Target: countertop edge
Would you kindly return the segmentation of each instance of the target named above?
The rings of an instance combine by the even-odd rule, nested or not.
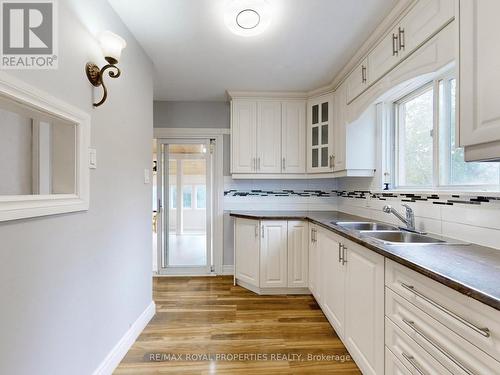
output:
[[[310,222],[329,230],[385,257],[411,269],[462,294],[486,305],[496,310],[500,311],[500,300],[487,294],[458,281],[424,267],[405,258],[389,252],[380,247],[366,241],[361,238],[354,236],[349,232],[338,227],[331,226],[314,219],[307,215],[278,215],[274,216],[270,215],[263,216],[258,214],[230,212],[230,216],[234,217],[257,220],[302,220]]]

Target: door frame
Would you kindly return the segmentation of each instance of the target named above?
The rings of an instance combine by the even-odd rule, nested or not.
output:
[[[224,153],[223,144],[223,135],[230,135],[230,129],[222,128],[154,128],[154,139],[160,144],[162,140],[189,141],[199,141],[209,139],[215,139],[215,145],[213,154],[212,193],[212,240],[213,262],[214,269],[210,273],[216,275],[223,275],[223,217],[224,211],[223,206],[224,188],[223,165],[223,157]],[[161,268],[161,257],[162,245],[160,236],[157,246],[158,268],[158,272]],[[163,178],[161,174],[160,158],[158,155],[158,179]],[[158,228],[162,228],[163,224],[159,214]],[[189,275],[189,273],[181,273],[179,274]]]

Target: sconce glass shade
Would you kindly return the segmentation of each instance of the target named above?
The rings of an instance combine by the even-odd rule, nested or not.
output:
[[[126,47],[126,42],[124,39],[110,31],[103,31],[98,35],[98,39],[104,56],[107,61],[111,64],[115,64],[119,61],[121,54],[122,50]]]

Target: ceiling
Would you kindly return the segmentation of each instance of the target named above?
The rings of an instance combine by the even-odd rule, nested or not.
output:
[[[272,24],[260,36],[244,37],[232,34],[224,25],[224,11],[227,0],[144,0],[138,1],[108,0],[153,61],[155,68],[155,100],[213,101],[225,99],[225,90],[292,91],[310,90],[329,83],[354,54],[398,0],[267,0],[273,9]]]

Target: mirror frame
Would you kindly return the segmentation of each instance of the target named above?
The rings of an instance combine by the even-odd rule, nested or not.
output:
[[[89,210],[90,182],[88,159],[88,155],[90,143],[90,115],[86,112],[21,81],[4,72],[0,72],[0,95],[4,96],[28,106],[70,122],[76,125],[76,148],[75,169],[76,173],[75,194],[25,195],[10,195],[0,196],[0,222],[28,218]]]

